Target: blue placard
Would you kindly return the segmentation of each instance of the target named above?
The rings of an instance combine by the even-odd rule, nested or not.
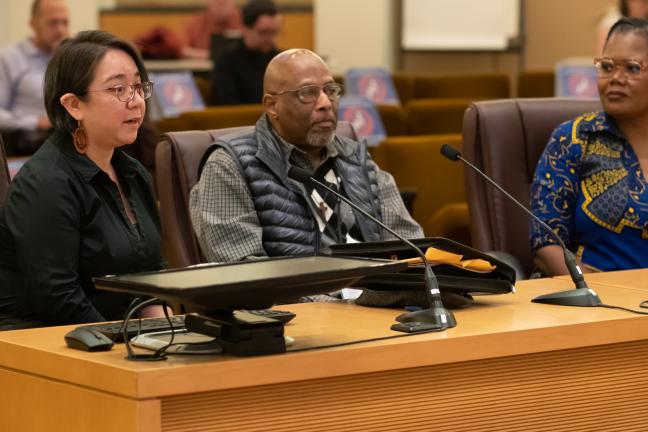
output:
[[[556,65],[555,94],[556,97],[565,97],[581,99],[599,99],[598,86],[598,81],[596,68],[591,64],[578,64],[560,63]]]
[[[378,145],[386,136],[383,124],[374,104],[366,98],[354,96],[345,96],[340,99],[338,113],[339,120],[347,121],[352,125],[359,139],[365,139],[370,146]]]
[[[184,72],[154,73],[149,73],[150,79],[154,82],[153,93],[154,112],[151,117],[165,118],[163,117],[175,117],[182,113],[189,111],[197,111],[204,110],[205,104],[190,71]]]
[[[29,158],[30,157],[25,157],[15,158],[11,157],[7,162],[10,178],[13,179],[20,169]]]
[[[350,96],[358,96],[363,97],[376,104],[401,104],[395,89],[391,75],[388,71],[382,68],[350,68],[345,75],[345,93]]]

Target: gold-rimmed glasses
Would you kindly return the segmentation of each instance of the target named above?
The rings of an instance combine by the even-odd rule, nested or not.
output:
[[[149,82],[144,82],[132,84],[119,84],[112,87],[94,90],[89,90],[86,92],[94,92],[105,91],[113,93],[118,100],[122,102],[129,102],[133,99],[136,92],[145,100],[150,98],[152,94],[153,82],[147,81]]]
[[[594,64],[600,77],[605,78],[611,77],[615,72],[617,68],[620,68],[624,75],[629,79],[637,79],[648,66],[646,63],[640,60],[630,59],[626,59],[618,61],[610,58],[594,58]]]
[[[325,94],[331,102],[337,102],[342,95],[344,86],[338,83],[332,82],[322,85],[307,85],[296,89],[286,90],[276,93],[268,93],[271,95],[278,96],[290,93],[295,93],[300,101],[305,104],[309,104],[314,102],[319,98],[321,91]]]

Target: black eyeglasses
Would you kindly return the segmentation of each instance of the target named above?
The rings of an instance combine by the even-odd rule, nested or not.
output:
[[[321,91],[325,94],[331,102],[337,102],[342,95],[344,86],[341,84],[332,82],[322,85],[309,85],[301,87],[297,89],[290,90],[286,90],[276,93],[269,93],[274,96],[277,96],[289,93],[295,93],[300,101],[305,104],[314,103],[319,97]]]
[[[607,78],[612,76],[617,68],[620,67],[622,71],[628,79],[637,79],[646,68],[647,66],[645,63],[639,60],[625,60],[617,61],[610,58],[594,58],[594,64],[600,77]]]
[[[145,100],[150,98],[152,94],[153,82],[143,82],[130,85],[120,84],[109,88],[93,90],[89,90],[86,92],[92,92],[107,91],[113,93],[118,100],[122,102],[129,102],[133,99],[136,92]]]

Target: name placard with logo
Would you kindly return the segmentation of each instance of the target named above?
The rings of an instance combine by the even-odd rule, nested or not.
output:
[[[343,96],[340,100],[339,104],[338,115],[338,119],[351,123],[359,139],[365,139],[368,145],[373,146],[378,145],[386,136],[385,130],[381,119],[373,103],[366,98],[354,96]]]
[[[345,80],[346,94],[350,96],[358,96],[363,97],[376,104],[401,104],[396,92],[391,75],[387,70],[380,68],[350,68],[345,75]]]
[[[205,109],[205,104],[190,71],[183,72],[150,73],[150,80],[154,82],[152,101],[150,108],[150,115],[152,120],[159,120],[160,118],[175,117],[185,112],[192,111],[200,111]]]

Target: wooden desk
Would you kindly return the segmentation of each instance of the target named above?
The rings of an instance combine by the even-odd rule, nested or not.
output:
[[[0,333],[0,430],[5,431],[308,431],[545,431],[646,430],[648,401],[644,390],[648,384],[648,319],[620,311],[597,308],[574,308],[530,303],[532,297],[571,286],[567,280],[547,279],[519,282],[517,294],[481,298],[476,306],[456,312],[458,327],[442,332],[320,350],[247,358],[176,356],[165,362],[141,363],[125,361],[123,346],[100,354],[67,349],[62,338],[71,326]],[[395,334],[388,329],[398,311],[333,304],[302,304],[281,307],[295,311],[298,317],[285,330],[297,340],[294,349]],[[635,306],[646,294],[634,289],[591,283],[603,298],[625,306]]]

